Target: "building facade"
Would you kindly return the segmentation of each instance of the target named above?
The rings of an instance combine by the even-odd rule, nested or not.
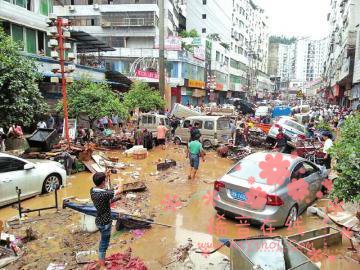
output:
[[[356,50],[358,47],[357,35],[360,22],[360,0],[331,0],[331,11],[328,15],[328,21],[331,28],[330,32],[327,58],[324,70],[327,88],[326,89],[324,95],[329,101],[335,103],[345,106],[357,105],[359,93],[357,83],[358,66],[354,69],[355,63],[358,65],[356,57]],[[354,81],[354,71],[356,71]]]

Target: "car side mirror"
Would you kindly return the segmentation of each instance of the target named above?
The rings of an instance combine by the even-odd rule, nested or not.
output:
[[[24,170],[30,170],[35,168],[35,166],[31,164],[27,163],[24,165]]]

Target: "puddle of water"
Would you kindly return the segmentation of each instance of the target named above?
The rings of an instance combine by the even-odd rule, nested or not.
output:
[[[148,158],[141,160],[134,160],[114,151],[107,154],[120,157],[120,161],[135,164],[136,165],[114,175],[112,179],[122,178],[129,181],[130,176],[122,173],[138,171],[140,180],[145,181],[150,191],[150,208],[158,208],[155,220],[162,223],[176,225],[176,228],[170,228],[154,225],[141,237],[133,241],[131,245],[134,255],[142,258],[151,269],[159,269],[170,261],[168,255],[174,248],[187,243],[188,238],[192,239],[194,247],[201,243],[208,243],[216,247],[219,243],[218,238],[238,238],[238,222],[234,220],[224,220],[225,233],[221,235],[212,235],[208,229],[210,218],[216,218],[216,213],[211,204],[207,204],[203,197],[208,191],[212,191],[213,187],[211,183],[223,175],[233,163],[226,159],[218,158],[214,152],[208,153],[205,163],[201,163],[199,173],[195,181],[187,181],[188,165],[188,160],[186,160],[183,148],[173,148],[166,150],[156,149],[150,152]],[[81,199],[89,199],[89,189],[93,186],[90,173],[84,172],[70,177],[68,180],[69,186],[59,191],[59,202],[66,197],[75,196]],[[321,269],[332,270],[345,270],[356,269],[357,265],[352,264],[342,259],[337,259],[331,263],[326,260],[322,261]],[[157,180],[158,176],[149,176],[156,171],[156,163],[159,159],[163,159],[170,158],[177,160],[177,169],[170,169],[162,173],[160,179]],[[23,208],[33,208],[53,205],[53,195],[48,195],[30,199],[23,202]],[[175,211],[164,210],[161,203],[167,194],[180,196],[183,206]],[[302,223],[305,230],[319,228],[325,226],[320,218],[303,215]],[[2,207],[0,211],[1,220],[17,215],[17,210],[10,207]],[[120,247],[116,243],[129,236],[118,235],[114,244],[110,249],[109,254],[124,250],[128,245]],[[341,254],[349,245],[348,241],[343,240],[343,246],[330,249],[328,253]],[[290,231],[285,228],[274,230],[277,235],[288,235],[296,233],[296,231]],[[257,227],[249,227],[249,237],[263,233]],[[229,249],[224,246],[215,256],[224,255],[229,256]],[[175,181],[168,184],[168,180],[177,177]],[[96,247],[89,247],[89,249],[96,249]],[[42,215],[46,215],[45,211]]]

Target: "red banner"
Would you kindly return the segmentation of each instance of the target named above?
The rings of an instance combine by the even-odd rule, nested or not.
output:
[[[148,78],[159,79],[159,74],[157,72],[151,71],[136,70],[135,75],[137,77],[144,77]]]

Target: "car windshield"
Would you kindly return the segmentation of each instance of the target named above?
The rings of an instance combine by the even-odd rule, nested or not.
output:
[[[259,174],[260,174],[261,170],[260,170],[258,162],[257,162],[253,160],[242,160],[233,167],[228,173],[230,176],[247,180],[251,177],[254,177],[255,182],[257,183],[266,184],[266,179],[260,178]]]
[[[225,130],[230,128],[230,121],[227,119],[222,118],[221,120],[220,118],[217,122],[217,129],[220,130]]]

